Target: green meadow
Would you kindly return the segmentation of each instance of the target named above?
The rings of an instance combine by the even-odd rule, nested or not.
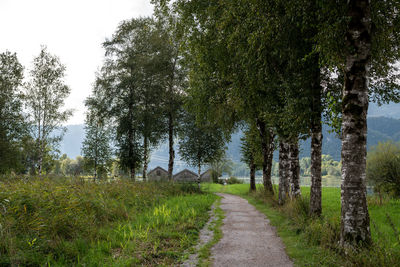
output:
[[[4,179],[0,181],[0,266],[110,266],[141,266],[172,265],[178,263],[184,258],[186,251],[196,243],[199,231],[208,220],[208,211],[217,197],[213,194],[198,192],[197,187],[192,185],[160,183],[132,183],[128,181],[100,182],[87,182],[77,179],[54,179],[39,178],[35,179]]]
[[[197,185],[172,183],[146,183],[123,180],[95,182],[78,179],[31,178],[27,179],[0,179],[0,266],[159,266],[169,266],[181,263],[197,242],[200,229],[204,226],[209,217],[208,211],[218,197],[212,193],[221,192],[239,195],[247,199],[269,218],[285,244],[288,253],[297,266],[397,266],[400,261],[399,229],[400,215],[400,200],[386,197],[368,196],[373,242],[370,248],[344,251],[339,245],[340,221],[340,189],[324,187],[322,193],[323,213],[321,218],[312,218],[308,216],[309,187],[302,187],[302,198],[296,201],[289,201],[283,206],[277,205],[276,198],[266,196],[259,185],[257,193],[249,193],[249,184],[220,185],[216,184],[202,184],[202,192],[197,191]],[[217,226],[215,240],[202,250],[200,254],[201,262],[208,264],[211,247],[221,236]],[[217,224],[223,223],[220,218]]]

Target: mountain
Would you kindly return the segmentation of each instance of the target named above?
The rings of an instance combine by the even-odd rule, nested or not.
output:
[[[368,136],[367,143],[368,149],[372,146],[376,145],[380,142],[391,140],[398,142],[400,141],[400,105],[392,103],[379,107],[372,102],[369,109],[368,126]],[[60,152],[68,155],[72,159],[81,154],[81,145],[85,135],[84,130],[84,125],[68,125],[66,133],[60,145]],[[336,160],[340,160],[340,154],[341,140],[333,133],[329,133],[329,127],[323,125],[323,154],[329,154]],[[159,166],[167,169],[168,159],[168,144],[165,142],[152,151],[149,169]],[[240,139],[243,133],[240,130],[232,135],[231,141],[227,146],[227,156],[236,162],[239,162],[241,157],[240,150]],[[300,142],[300,157],[310,157],[310,140],[306,140]],[[180,158],[176,147],[175,170],[178,171],[188,167]],[[274,156],[277,161],[277,151]]]
[[[68,157],[73,158],[77,156],[81,155],[81,151],[82,143],[84,139],[85,135],[84,125],[80,124],[78,125],[67,125],[67,130],[64,136],[59,148],[61,154],[67,154]],[[166,141],[158,147],[153,150],[151,154],[151,159],[149,165],[149,169],[152,169],[158,166],[160,166],[167,169],[169,156],[168,151],[168,145]],[[186,168],[188,168],[194,171],[195,169],[188,167],[185,162],[182,161],[177,151],[177,146],[176,149],[176,154],[174,168],[176,173]]]
[[[380,142],[391,140],[395,142],[400,142],[400,120],[391,118],[383,117],[369,117],[367,123],[368,127],[367,144],[368,151],[372,146],[376,146]],[[329,127],[325,125],[323,127],[323,142],[322,153],[324,154],[331,155],[335,160],[339,161],[341,157],[341,141],[337,135],[329,132]],[[300,157],[310,157],[310,139],[301,142],[301,146]]]
[[[371,117],[386,117],[391,118],[400,119],[400,104],[392,103],[387,104],[379,106],[375,103],[370,103],[369,105],[368,112],[368,116]]]

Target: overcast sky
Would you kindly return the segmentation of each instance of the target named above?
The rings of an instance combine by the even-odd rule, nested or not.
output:
[[[152,15],[152,7],[149,0],[0,0],[0,52],[7,50],[17,53],[19,59],[26,69],[30,69],[33,58],[38,55],[41,45],[46,45],[49,52],[58,56],[63,64],[67,67],[66,83],[71,87],[71,94],[66,103],[66,107],[75,109],[74,114],[67,124],[80,124],[84,122],[84,100],[90,93],[96,70],[101,66],[104,52],[101,46],[102,42],[114,32],[120,21],[136,17]]]

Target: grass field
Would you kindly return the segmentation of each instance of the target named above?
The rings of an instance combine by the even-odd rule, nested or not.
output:
[[[295,203],[289,203],[282,207],[277,206],[275,199],[266,199],[261,192],[262,186],[258,186],[259,192],[255,194],[249,194],[249,184],[241,184],[223,186],[215,184],[205,184],[202,189],[209,192],[224,192],[239,195],[247,199],[268,217],[272,225],[276,226],[278,233],[284,241],[289,255],[298,266],[400,266],[400,246],[399,242],[400,222],[400,199],[383,199],[381,205],[378,198],[373,196],[368,197],[369,209],[371,220],[371,230],[374,243],[370,248],[356,252],[352,251],[344,251],[339,248],[338,243],[340,228],[340,188],[323,187],[322,194],[323,215],[321,219],[313,219],[308,216],[308,205],[309,187],[302,187],[303,199]]]
[[[76,265],[91,266],[173,265],[180,261],[188,249],[196,243],[199,231],[208,219],[208,210],[217,197],[212,194],[196,192],[196,186],[175,184],[132,183],[128,181],[120,181],[103,183],[83,182],[78,180],[24,179],[4,180],[0,180],[0,266],[44,266],[72,266]]]

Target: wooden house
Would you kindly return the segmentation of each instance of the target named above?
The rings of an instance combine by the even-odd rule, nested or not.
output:
[[[187,169],[185,169],[180,172],[176,174],[173,176],[173,180],[177,182],[197,182],[198,176],[197,174]]]
[[[208,170],[202,173],[200,177],[201,182],[212,182],[212,171],[213,170],[209,169]]]
[[[148,176],[148,181],[167,181],[168,179],[168,171],[158,166],[149,172],[148,171],[147,178]]]

